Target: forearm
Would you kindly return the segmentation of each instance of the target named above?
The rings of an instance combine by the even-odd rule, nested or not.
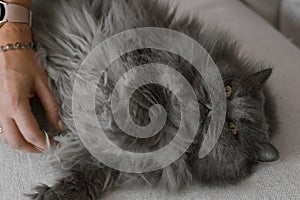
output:
[[[5,23],[0,29],[0,45],[11,43],[20,42],[27,42],[31,41],[31,33],[30,28],[27,24],[17,23]],[[23,5],[29,8],[31,4],[31,0],[4,0],[5,2],[10,3],[18,4]]]

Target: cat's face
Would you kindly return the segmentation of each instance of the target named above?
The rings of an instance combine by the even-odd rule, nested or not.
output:
[[[272,71],[270,68],[245,77],[226,77],[224,82],[227,99],[227,107],[226,122],[222,133],[216,145],[209,155],[202,159],[197,160],[197,170],[201,180],[205,182],[235,182],[248,175],[251,171],[253,165],[258,162],[268,162],[277,160],[279,158],[279,154],[275,147],[268,141],[269,129],[266,119],[266,114],[264,110],[265,99],[263,91],[263,88]],[[210,166],[209,168],[205,168],[205,166]]]

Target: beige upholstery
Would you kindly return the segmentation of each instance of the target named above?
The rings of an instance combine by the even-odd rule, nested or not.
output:
[[[272,87],[276,98],[280,115],[280,133],[274,142],[281,154],[281,161],[270,164],[263,164],[259,166],[256,173],[252,176],[238,185],[221,188],[211,188],[195,185],[191,188],[183,191],[180,195],[169,195],[164,191],[157,189],[130,187],[121,189],[117,189],[112,192],[107,192],[102,199],[107,200],[152,200],[179,199],[183,200],[202,199],[296,199],[300,198],[300,130],[300,55],[300,51],[264,20],[237,0],[170,0],[173,5],[180,1],[178,17],[185,15],[191,15],[200,19],[211,25],[217,25],[231,32],[240,42],[242,46],[242,52],[255,59],[259,59],[271,64],[274,66],[274,73],[269,83]],[[28,192],[31,187],[37,183],[41,182],[50,184],[54,177],[51,170],[45,170],[44,155],[27,155],[10,149],[4,145],[0,143],[0,200],[23,200],[21,192]]]
[[[300,0],[239,0],[244,2],[247,6],[257,12],[261,16],[265,19],[271,24],[278,28],[288,39],[296,44],[300,49]]]
[[[280,13],[279,14],[281,4],[281,0],[240,0],[243,2],[248,6],[258,13],[260,15],[266,19],[266,20],[272,24],[277,27],[278,25],[278,21]]]
[[[283,0],[282,3],[281,9],[280,11],[281,15],[279,23],[279,27],[281,31],[295,43],[300,49],[300,0]]]

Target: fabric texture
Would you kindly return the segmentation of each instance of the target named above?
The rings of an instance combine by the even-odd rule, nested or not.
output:
[[[277,27],[278,25],[278,19],[280,8],[280,6],[281,0],[241,0],[242,2],[255,11],[261,16],[267,20],[268,22]]]
[[[256,12],[271,24],[275,26],[279,30],[291,41],[300,47],[300,0],[241,0],[243,3]]]
[[[300,0],[284,0],[282,3],[281,9],[280,11],[281,15],[279,23],[279,27],[282,32],[293,42],[300,47]]]
[[[217,26],[226,30],[231,33],[240,41],[242,52],[255,59],[261,60],[274,66],[274,72],[269,82],[276,97],[280,123],[280,129],[278,134],[274,141],[281,154],[281,160],[275,163],[261,164],[252,176],[239,184],[234,186],[218,187],[220,188],[200,186],[196,184],[191,188],[189,188],[176,195],[167,194],[167,192],[159,189],[151,189],[147,187],[139,188],[135,186],[118,189],[105,193],[102,199],[106,200],[159,199],[278,199],[297,199],[300,195],[300,179],[299,175],[300,171],[299,167],[300,163],[300,132],[299,134],[300,125],[299,121],[300,117],[300,90],[297,89],[300,82],[298,77],[300,73],[300,51],[283,36],[264,20],[237,0],[171,0],[171,5],[179,5],[179,9],[176,18],[185,15],[190,15],[198,18],[212,26]],[[0,194],[1,200],[20,200],[27,199],[21,194],[28,191],[38,183],[42,183],[51,184],[59,176],[54,169],[48,167],[45,161],[46,155],[28,155],[11,149],[0,142]]]

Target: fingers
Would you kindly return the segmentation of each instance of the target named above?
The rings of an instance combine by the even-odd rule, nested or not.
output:
[[[30,153],[38,153],[42,152],[40,151],[31,144],[26,141],[23,137],[15,123],[12,119],[8,119],[4,120],[1,120],[2,125],[0,126],[3,128],[3,132],[0,136],[3,142],[7,144],[13,148],[19,150]]]
[[[62,128],[62,125],[59,116],[59,106],[55,98],[52,93],[47,84],[47,78],[46,74],[44,74],[38,78],[37,79],[35,83],[35,87],[36,93],[40,100],[46,112],[46,115],[52,125],[59,130],[63,129]]]
[[[18,110],[14,117],[16,124],[25,140],[31,144],[42,150],[47,150],[47,145],[46,143],[47,139],[45,135],[40,129],[38,124],[34,116],[31,111],[31,106],[30,108],[29,102],[22,102],[20,105]],[[52,139],[50,142],[53,147],[54,143]]]

